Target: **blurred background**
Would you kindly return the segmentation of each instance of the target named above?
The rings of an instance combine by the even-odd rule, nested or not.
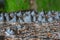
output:
[[[4,9],[0,8],[0,11],[5,11],[5,12],[14,12],[19,10],[29,10],[32,7],[33,10],[35,8],[35,10],[37,10],[37,11],[41,11],[42,9],[46,10],[47,12],[48,10],[54,10],[57,11],[57,10],[60,11],[60,0],[2,0],[5,1],[3,2],[4,3]],[[33,2],[32,5],[31,2]],[[0,4],[2,3],[0,2]],[[36,8],[35,8],[36,5]],[[5,3],[4,2],[5,2]],[[32,6],[33,6],[33,7]],[[34,7],[34,8],[33,7]]]

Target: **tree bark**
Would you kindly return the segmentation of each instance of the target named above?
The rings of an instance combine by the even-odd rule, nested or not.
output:
[[[36,12],[37,8],[36,0],[30,0],[30,9],[35,10]]]

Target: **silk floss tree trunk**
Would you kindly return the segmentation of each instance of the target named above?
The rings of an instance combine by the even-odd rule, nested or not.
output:
[[[30,0],[30,9],[35,10],[36,12],[37,8],[36,0]]]

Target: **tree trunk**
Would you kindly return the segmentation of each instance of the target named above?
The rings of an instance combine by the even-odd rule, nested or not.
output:
[[[36,12],[37,9],[36,0],[30,0],[30,9],[35,10]]]

